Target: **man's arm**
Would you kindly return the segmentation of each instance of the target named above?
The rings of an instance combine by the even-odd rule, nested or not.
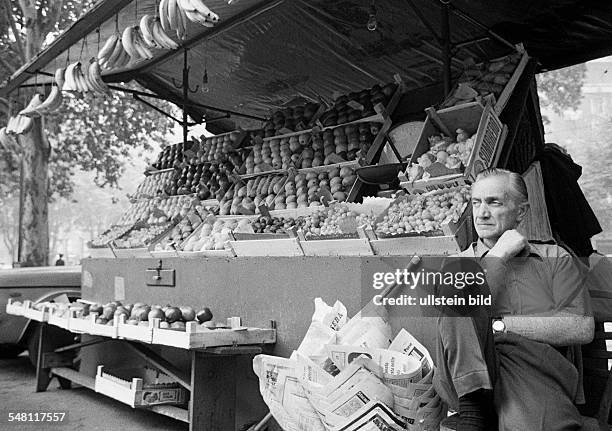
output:
[[[507,331],[513,332],[532,340],[558,346],[564,346],[576,344],[586,344],[592,341],[594,337],[594,319],[590,316],[580,316],[573,313],[560,311],[549,315],[526,316],[510,315],[504,317],[504,321]]]

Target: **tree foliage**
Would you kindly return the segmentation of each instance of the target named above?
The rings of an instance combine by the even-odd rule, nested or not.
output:
[[[548,108],[557,114],[562,114],[565,110],[570,109],[574,110],[578,108],[582,98],[582,88],[586,74],[586,64],[582,63],[577,65],[544,73],[537,75],[537,80],[538,92],[540,99],[540,103],[543,108]],[[546,118],[544,122],[549,122]]]
[[[116,187],[124,168],[125,159],[132,148],[139,147],[147,151],[164,143],[166,131],[172,126],[172,121],[123,93],[115,92],[108,98],[69,98],[58,112],[45,118],[44,128],[52,148],[50,163],[51,180],[49,197],[70,195],[74,188],[72,176],[77,169],[96,172],[96,185]],[[24,63],[25,55],[20,54],[24,49],[24,41],[29,37],[37,38],[43,47],[95,3],[89,0],[76,1],[26,0],[0,0],[0,30],[4,30],[0,37],[0,82],[5,80]],[[0,196],[15,193],[19,165],[12,164],[0,174]],[[13,148],[0,147],[0,156],[4,160],[14,160],[17,156]],[[18,107],[29,100],[34,91],[23,91],[18,98]],[[6,124],[8,101],[4,101],[4,109],[0,116],[0,124]],[[154,101],[156,105],[169,112],[171,108],[169,103]],[[6,12],[7,3],[11,3],[12,24]],[[14,24],[19,41],[15,38],[11,29]],[[35,14],[28,9],[35,5]],[[24,7],[29,10],[25,14]]]

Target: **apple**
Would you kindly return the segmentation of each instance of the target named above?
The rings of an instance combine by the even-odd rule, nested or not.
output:
[[[204,307],[202,310],[198,311],[197,315],[196,316],[197,320],[201,323],[207,322],[212,320],[213,316],[212,312],[211,311],[208,307]]]
[[[168,307],[165,311],[165,315],[167,323],[172,323],[181,320],[182,316],[181,310],[177,307]]]
[[[192,307],[186,306],[184,307],[180,307],[181,315],[182,313],[182,318],[185,322],[192,321],[196,319],[196,315],[195,311]]]
[[[152,308],[150,312],[148,314],[148,320],[151,321],[156,318],[161,319],[163,322],[165,319],[165,315],[161,308]]]

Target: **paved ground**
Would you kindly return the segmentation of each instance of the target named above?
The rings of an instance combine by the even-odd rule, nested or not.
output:
[[[35,370],[30,364],[25,353],[16,359],[10,360],[0,360],[0,431],[11,431],[50,430],[54,431],[101,430],[152,431],[156,430],[179,431],[188,431],[188,425],[161,415],[151,412],[137,410],[85,388],[61,390],[55,378],[46,392],[35,393]],[[24,412],[67,412],[66,418],[62,424],[8,422],[9,412]]]

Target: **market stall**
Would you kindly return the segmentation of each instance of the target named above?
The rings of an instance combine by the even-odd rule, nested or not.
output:
[[[263,352],[286,357],[299,345],[311,321],[313,299],[341,300],[352,315],[369,301],[367,285],[373,271],[392,266],[405,267],[413,255],[450,255],[465,249],[474,239],[468,200],[470,182],[484,167],[501,166],[524,174],[530,189],[531,214],[521,229],[533,239],[551,239],[539,165],[531,163],[544,141],[534,76],[539,67],[534,54],[549,67],[562,66],[535,42],[557,34],[548,26],[542,35],[519,35],[515,30],[529,24],[525,18],[509,30],[494,12],[480,16],[475,5],[408,2],[410,7],[382,1],[366,11],[358,5],[355,17],[324,2],[244,1],[234,2],[210,1],[210,16],[191,2],[158,2],[101,2],[23,70],[38,74],[37,86],[54,76],[56,90],[78,93],[118,90],[143,98],[162,97],[184,108],[184,141],[166,147],[145,174],[128,211],[91,244],[92,259],[83,260],[82,302],[59,309],[12,303],[6,309],[83,335],[79,373],[65,369],[66,359],[39,356],[39,391],[46,388],[45,373],[87,383],[99,392],[189,422],[192,429],[233,429],[261,418],[267,412],[251,368],[251,355]],[[394,334],[405,328],[431,351],[434,337],[431,318],[394,312],[389,317]],[[167,390],[169,408],[136,403],[139,392],[152,378],[142,367],[143,360],[165,373],[159,391]],[[98,310],[88,316],[89,308],[114,301],[126,304],[168,304],[159,316],[126,314]],[[81,83],[77,65],[59,79],[52,64],[74,65],[76,45],[80,47],[80,62],[95,56],[86,79]],[[184,313],[169,317],[175,307],[211,308],[215,325]],[[189,136],[187,113],[195,122],[204,119],[215,136]],[[136,92],[108,82],[136,79],[151,92]],[[21,71],[0,92],[31,84],[31,78]],[[361,22],[364,15],[380,27],[379,32],[368,31]],[[593,38],[592,56],[610,48]],[[149,30],[155,36],[149,57],[145,48]],[[140,368],[140,372],[125,373],[117,368]],[[573,20],[567,30],[576,30],[580,20]],[[576,54],[570,45],[557,48]]]

